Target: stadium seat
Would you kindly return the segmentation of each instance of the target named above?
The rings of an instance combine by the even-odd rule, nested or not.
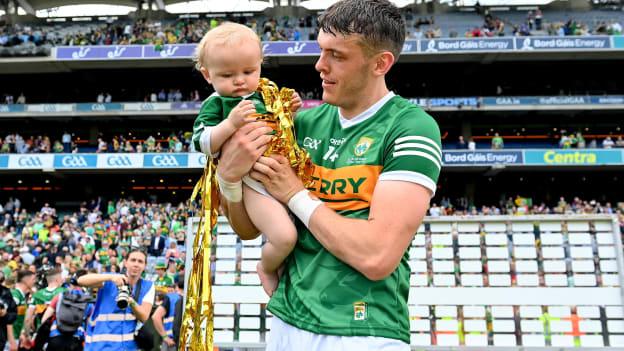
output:
[[[510,271],[510,265],[509,261],[489,260],[487,263],[488,267],[488,271],[494,273],[509,273]]]
[[[447,247],[434,247],[432,250],[432,257],[435,259],[453,259],[454,255],[453,248]]]
[[[410,285],[413,286],[428,286],[428,278],[427,274],[411,274],[410,277]]]
[[[409,313],[411,317],[429,317],[430,313],[429,306],[421,305],[410,305],[409,307],[408,305],[409,311]]]
[[[554,233],[556,234],[543,234],[540,236],[541,244],[544,246],[556,245],[559,246],[563,244],[563,235],[558,233]]]
[[[581,335],[580,337],[580,341],[581,347],[604,347],[604,343],[602,335]]]
[[[216,238],[216,245],[219,246],[234,246],[236,245],[238,240],[238,236],[234,235],[223,234],[219,234]]]
[[[466,287],[479,287],[484,285],[483,279],[483,275],[479,274],[462,274],[460,278],[460,282],[461,286]]]
[[[410,319],[410,331],[415,332],[421,332],[426,331],[424,332],[429,332],[431,329],[430,321],[427,319]]]
[[[409,260],[409,265],[412,272],[417,273],[425,273],[428,271],[427,268],[427,262],[423,260],[411,260],[410,262]]]
[[[430,229],[431,233],[449,233],[453,230],[452,229],[451,223],[439,223],[433,222],[435,223],[430,223]]]
[[[477,233],[480,231],[480,227],[479,223],[469,222],[467,223],[458,223],[457,225],[457,229],[458,233]]]
[[[593,260],[573,260],[572,263],[572,271],[576,273],[585,273],[594,272],[595,270],[594,264]]]
[[[551,342],[552,346],[557,347],[573,347],[575,346],[574,341],[574,337],[571,335],[561,335],[555,334],[551,336]]]
[[[568,240],[570,245],[591,245],[592,241],[591,240],[591,236],[587,233],[579,233],[575,234],[569,234],[568,236]]]
[[[597,282],[596,280],[596,276],[592,274],[574,274],[573,277],[574,285],[577,286],[596,286]]]
[[[411,249],[410,247],[409,253],[410,259],[414,260],[415,259],[426,259],[427,257],[427,252],[425,248],[423,247],[412,247]]]
[[[461,272],[474,273],[478,273],[482,272],[482,265],[481,261],[473,260],[461,260],[460,263],[460,270]]]
[[[579,321],[579,329],[581,332],[588,333],[602,333],[602,324],[597,320],[583,320]]]
[[[484,223],[483,228],[486,233],[503,233],[507,231],[507,224],[504,222],[488,222]]]
[[[542,247],[541,249],[543,258],[546,259],[561,259],[565,258],[565,254],[563,248],[564,247],[555,246],[551,246],[553,247]]]
[[[516,337],[515,335],[507,334],[494,334],[493,337],[493,345],[499,347],[513,347],[517,346]]]
[[[537,261],[533,260],[520,260],[515,262],[515,264],[516,272],[523,273],[536,273],[538,272],[538,268]]]
[[[519,314],[521,318],[540,318],[542,315],[542,310],[540,306],[520,306],[519,309]]]
[[[517,277],[517,285],[520,286],[539,286],[539,279],[537,275],[535,274],[518,274]]]
[[[485,239],[486,245],[491,246],[498,246],[507,245],[507,236],[504,234],[494,234],[488,233],[485,237]]]
[[[514,248],[514,257],[517,259],[535,259],[537,256],[536,249],[533,247],[529,247],[517,246],[515,247]]]
[[[539,225],[540,232],[561,232],[562,230],[562,223],[559,221],[551,221],[553,222],[547,221],[541,221]]]
[[[583,259],[581,258],[589,259],[593,258],[593,254],[592,249],[591,247],[570,247],[570,256],[575,259]]]
[[[579,317],[584,318],[600,318],[600,308],[597,306],[577,306],[577,313]]]
[[[615,247],[613,246],[599,246],[598,249],[598,256],[602,259],[614,259],[618,256],[616,256]],[[589,257],[593,257],[593,255]]]
[[[489,285],[495,287],[506,287],[511,286],[511,279],[509,275],[505,274],[490,274],[489,277]]]
[[[532,222],[526,222],[522,221],[524,222],[513,222],[511,225],[512,231],[515,233],[522,233],[520,232],[532,233],[534,230],[534,226]]]
[[[428,334],[416,334],[412,333],[410,337],[410,339],[411,345],[422,346],[430,346],[431,344],[431,336]]]
[[[481,248],[479,247],[460,247],[459,250],[459,258],[464,259],[480,259],[481,257]]]
[[[432,234],[431,237],[431,244],[433,245],[452,246],[453,244],[453,239],[451,234]]]
[[[480,246],[481,242],[480,241],[480,236],[477,234],[459,234],[458,237],[458,244],[461,246]]]
[[[546,286],[553,287],[561,287],[568,286],[568,280],[566,275],[560,274],[545,274],[544,276],[545,284]]]
[[[486,256],[490,259],[508,259],[509,257],[509,252],[507,248],[501,247],[487,247],[486,250]]]
[[[599,266],[601,272],[610,273],[615,273],[618,271],[617,262],[616,260],[600,260]]]
[[[434,274],[433,277],[433,285],[436,286],[454,286],[456,285],[455,276],[456,275],[450,274]]]
[[[522,345],[526,347],[543,347],[546,345],[544,337],[544,335],[540,334],[523,334],[522,337]]]
[[[514,320],[498,319],[494,319],[492,322],[492,327],[494,332],[515,332],[515,324]]]
[[[519,234],[515,233],[514,235],[513,233],[513,244],[516,245],[531,246],[535,246],[535,237],[532,233],[530,234]]]
[[[437,336],[437,345],[440,346],[459,346],[459,336],[456,334],[440,334],[438,335]]]
[[[432,268],[434,273],[453,273],[455,270],[455,265],[454,261],[448,260],[433,260],[432,264]]]
[[[585,221],[571,221],[567,222],[567,231],[570,232],[587,232],[591,229],[590,228],[589,222]]]
[[[613,235],[612,233],[598,233],[595,235],[598,245],[612,245],[614,244],[614,240]]]

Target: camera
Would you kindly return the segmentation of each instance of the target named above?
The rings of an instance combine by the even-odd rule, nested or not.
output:
[[[7,310],[9,305],[8,304],[7,302],[0,298],[0,310]]]
[[[128,306],[130,298],[130,289],[127,285],[123,285],[119,287],[118,288],[118,292],[116,300],[117,307],[121,309],[126,309]]]

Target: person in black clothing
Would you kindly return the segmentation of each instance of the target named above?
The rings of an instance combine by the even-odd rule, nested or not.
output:
[[[12,295],[10,289],[4,286],[4,274],[0,272],[0,350],[4,350],[7,340],[7,325],[11,325],[15,322],[17,315],[17,307]]]

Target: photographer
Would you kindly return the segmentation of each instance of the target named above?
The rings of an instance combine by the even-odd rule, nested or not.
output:
[[[12,325],[16,319],[17,315],[17,307],[11,293],[10,289],[4,286],[4,274],[0,272],[0,350],[4,350],[7,340],[7,326]],[[8,329],[12,329],[12,327]]]
[[[90,317],[87,325],[85,351],[123,350],[130,351],[139,349],[135,341],[135,333],[149,317],[154,302],[155,290],[152,282],[142,279],[141,276],[146,266],[147,255],[139,249],[133,249],[129,254],[125,263],[126,275],[114,274],[88,274],[78,278],[78,284],[82,286],[99,288],[93,313]]]

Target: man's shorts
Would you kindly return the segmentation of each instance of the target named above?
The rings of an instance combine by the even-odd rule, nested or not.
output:
[[[367,336],[346,336],[324,335],[312,333],[295,327],[285,323],[277,317],[273,317],[271,325],[271,330],[268,339],[266,351],[351,351],[355,350],[360,351],[410,351],[410,346],[402,341],[388,338]]]

